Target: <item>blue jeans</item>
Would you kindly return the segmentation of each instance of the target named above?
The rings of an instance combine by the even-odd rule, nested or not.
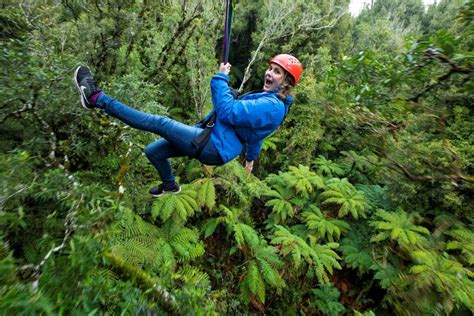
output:
[[[130,126],[145,131],[152,132],[161,136],[162,138],[148,145],[144,151],[147,157],[157,170],[164,184],[174,183],[175,179],[168,158],[185,156],[194,157],[198,148],[192,144],[192,140],[203,130],[202,128],[189,126],[164,116],[148,114],[134,109],[123,104],[107,95],[103,93],[98,98],[96,102],[97,107],[104,109],[110,115],[115,117]],[[221,165],[224,163],[217,150],[211,138],[202,151],[199,161],[207,165]]]

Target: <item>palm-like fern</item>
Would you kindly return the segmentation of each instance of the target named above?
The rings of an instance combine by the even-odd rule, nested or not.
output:
[[[275,224],[281,223],[285,223],[288,217],[293,217],[295,214],[295,209],[292,204],[294,201],[294,192],[283,180],[276,175],[272,182],[271,177],[269,178],[272,183],[272,189],[268,190],[264,195],[273,198],[266,202],[265,206],[272,206],[272,219]]]
[[[314,269],[314,270],[319,282],[324,283],[329,281],[328,273],[332,274],[334,268],[341,269],[341,267],[337,260],[340,259],[336,252],[332,250],[338,247],[338,243],[329,243],[322,245],[314,243],[308,244],[306,241],[290,232],[282,226],[276,225],[275,237],[272,239],[271,243],[277,245],[281,245],[280,254],[284,256],[291,255],[292,262],[295,266],[296,269],[302,264],[303,260]]]
[[[327,159],[324,156],[320,155],[315,160],[314,158],[313,163],[316,167],[317,171],[318,174],[322,176],[331,176],[329,177],[338,176],[344,174],[344,171],[341,166]]]
[[[358,227],[354,227],[347,236],[346,236],[341,240],[339,249],[342,251],[344,262],[345,265],[353,269],[357,269],[361,273],[367,273],[374,263],[372,251],[373,246],[370,242],[370,238],[360,229]]]
[[[308,167],[303,165],[299,165],[298,167],[290,166],[285,179],[288,181],[289,185],[295,188],[297,193],[305,198],[309,198],[309,194],[314,191],[314,187],[320,188],[324,188],[324,183],[322,178],[312,171]]]
[[[341,235],[341,232],[349,231],[350,226],[347,222],[338,219],[328,218],[322,213],[320,209],[312,205],[311,204],[308,211],[303,212],[302,216],[305,223],[308,228],[308,232],[318,238],[327,238],[328,241],[332,242],[339,239]]]
[[[136,266],[158,273],[169,270],[175,266],[177,262],[187,262],[196,258],[204,254],[204,244],[199,240],[198,233],[194,230],[180,226],[170,222],[159,228],[142,220],[141,218],[129,212],[124,212],[120,222],[113,225],[106,234],[106,239],[110,245],[110,252],[114,255],[119,257],[129,264]]]
[[[253,227],[252,227],[241,221],[242,210],[234,207],[228,208],[222,205],[221,204],[220,209],[222,216],[210,219],[205,222],[203,229],[205,237],[207,237],[211,235],[219,224],[225,224],[228,234],[233,234],[235,240],[238,246],[248,245],[250,248],[254,248],[258,246],[260,239],[257,234]]]
[[[277,254],[275,254],[273,247],[269,247],[263,239],[258,245],[252,249],[251,259],[246,265],[246,270],[240,285],[241,295],[244,301],[248,302],[252,296],[256,296],[260,302],[264,303],[266,290],[265,284],[267,284],[273,288],[280,289],[285,286],[285,284],[278,271],[283,265]]]
[[[343,179],[333,178],[327,182],[325,189],[321,196],[323,200],[322,204],[336,204],[340,206],[338,213],[338,217],[342,217],[350,213],[356,220],[359,216],[365,217],[366,202],[364,194],[362,192],[358,191],[349,183],[347,179]]]
[[[467,263],[472,266],[474,263],[474,235],[473,231],[463,226],[458,226],[458,227],[448,232],[448,233],[454,240],[449,241],[447,245],[447,249],[454,250],[459,250],[464,257]]]
[[[262,151],[265,151],[269,149],[276,150],[277,145],[280,141],[281,143],[281,138],[274,136],[274,132],[267,137],[265,139],[262,145]]]
[[[165,195],[156,200],[153,205],[151,214],[154,221],[158,217],[164,222],[171,220],[175,222],[184,222],[197,211],[199,210],[199,203],[196,201],[197,193],[195,189],[192,185],[182,185],[182,189],[181,193],[176,195],[170,194]]]
[[[210,211],[214,208],[216,201],[216,192],[214,183],[212,179],[210,178],[206,178],[198,180],[197,181],[193,183],[196,188],[197,186],[197,201],[199,205],[207,207]]]
[[[207,288],[210,284],[209,276],[195,267],[188,265],[184,265],[177,271],[173,275],[173,279],[182,281],[186,284],[192,285],[192,286],[200,288]]]
[[[425,235],[431,234],[427,228],[415,224],[415,214],[409,214],[398,208],[396,212],[389,212],[382,210],[377,211],[376,215],[382,219],[382,221],[372,221],[370,225],[381,231],[370,240],[374,242],[382,241],[386,239],[396,240],[400,247],[406,247],[412,245],[420,245],[426,241]]]
[[[410,268],[410,272],[415,276],[413,280],[416,288],[421,288],[426,289],[431,288],[441,295],[445,301],[450,298],[457,303],[461,303],[468,307],[470,310],[474,310],[474,302],[472,294],[474,290],[474,283],[472,280],[474,273],[470,270],[464,267],[457,261],[450,258],[431,251],[423,250],[419,250],[411,253],[412,258],[418,263]],[[448,313],[452,307],[452,302],[448,306]]]

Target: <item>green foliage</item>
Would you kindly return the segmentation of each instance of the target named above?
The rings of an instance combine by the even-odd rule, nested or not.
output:
[[[195,183],[196,184],[200,185],[197,191],[197,201],[199,205],[206,206],[209,210],[213,209],[216,203],[216,193],[215,186],[212,180],[213,179],[202,179],[204,180],[199,180]]]
[[[317,173],[322,176],[327,176],[331,177],[336,176],[340,176],[344,174],[344,171],[342,167],[336,163],[332,161],[327,159],[323,156],[319,154],[319,157],[314,160],[313,159],[313,163],[316,167],[317,171]]]
[[[329,284],[323,284],[320,288],[311,290],[314,297],[312,304],[314,304],[317,309],[325,315],[340,315],[346,311],[345,307],[339,302],[339,298],[340,294],[338,289]]]
[[[339,248],[342,252],[344,260],[344,264],[349,267],[353,269],[357,269],[361,273],[367,273],[373,264],[374,263],[373,252],[374,250],[371,246],[369,238],[365,235],[360,227],[355,227],[357,228],[353,228],[347,236],[341,240]]]
[[[331,242],[340,239],[342,232],[346,232],[350,229],[350,225],[346,221],[326,217],[319,208],[310,205],[310,210],[303,212],[302,216],[307,227],[310,233],[317,238],[325,238]]]
[[[431,235],[428,229],[422,226],[416,225],[415,222],[416,214],[407,214],[403,209],[398,209],[394,212],[389,212],[382,210],[377,211],[376,215],[384,221],[374,221],[370,224],[382,232],[372,237],[371,241],[374,242],[382,241],[388,239],[396,241],[401,248],[405,248],[409,246],[415,246],[420,245],[426,242],[426,238],[422,235]]]
[[[214,231],[217,224],[221,223],[225,225],[227,230],[228,234],[233,234],[235,241],[239,247],[246,245],[252,248],[257,247],[260,241],[256,231],[252,227],[241,221],[242,211],[237,208],[228,208],[222,205],[221,204],[220,209],[223,215],[219,217],[211,219],[208,223],[212,227],[205,229],[205,236],[208,236]]]
[[[159,217],[163,221],[184,222],[196,212],[200,210],[198,202],[196,200],[197,193],[193,185],[182,185],[180,194],[176,195],[169,194],[165,195],[161,198],[156,200],[153,205],[151,214],[153,219],[155,220]]]
[[[204,254],[204,246],[200,240],[196,231],[170,222],[166,223],[161,228],[146,222],[136,215],[126,211],[120,221],[111,226],[110,231],[106,233],[111,253],[120,258],[126,262],[152,272],[159,274],[163,271],[174,268],[178,262],[188,262],[197,258]]]
[[[326,182],[325,191],[320,195],[323,200],[322,204],[335,204],[339,206],[338,217],[342,217],[350,213],[356,220],[359,216],[365,217],[366,203],[366,199],[362,192],[357,190],[345,179],[332,178]]]
[[[290,166],[287,175],[284,179],[288,181],[288,184],[296,189],[297,194],[305,198],[308,198],[310,193],[312,193],[315,187],[320,188],[325,187],[322,178],[317,175],[313,172],[306,166],[300,165],[297,167]]]
[[[340,259],[339,257],[333,249],[338,247],[338,243],[329,243],[322,245],[311,242],[309,244],[301,238],[293,234],[283,227],[276,225],[277,229],[274,234],[275,236],[272,240],[272,244],[277,245],[281,245],[280,254],[285,257],[290,255],[291,261],[295,268],[298,268],[305,262],[313,268],[319,282],[322,283],[327,283],[329,280],[328,273],[332,274],[334,268],[341,269],[341,267],[337,260]]]
[[[280,259],[274,251],[272,247],[267,246],[265,242],[262,242],[255,247],[252,255],[253,259],[247,264],[247,270],[241,283],[240,284],[241,295],[244,301],[249,302],[252,295],[256,296],[260,302],[265,303],[266,288],[265,283],[275,288],[280,289],[285,286],[285,284],[279,273],[278,268],[281,268],[283,264]]]
[[[415,290],[424,289],[439,293],[443,298],[443,306],[446,312],[450,313],[453,307],[453,303],[457,305],[462,304],[471,310],[474,308],[474,303],[471,294],[474,288],[473,275],[472,271],[463,267],[461,263],[445,255],[440,255],[433,251],[422,250],[412,252],[412,257],[416,263],[409,270],[413,277],[413,285]]]
[[[449,231],[448,233],[454,240],[449,241],[446,246],[446,249],[451,250],[459,250],[464,258],[465,262],[467,262],[470,266],[474,265],[474,232],[463,225],[461,225],[456,228]]]

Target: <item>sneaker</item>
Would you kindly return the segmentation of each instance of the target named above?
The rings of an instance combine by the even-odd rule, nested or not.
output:
[[[178,194],[181,190],[180,186],[176,183],[168,184],[161,183],[163,184],[161,184],[150,189],[149,192],[153,197],[158,197],[163,195],[164,194]]]
[[[81,103],[84,108],[90,109],[97,107],[88,100],[94,94],[102,91],[97,85],[93,78],[91,73],[88,67],[84,66],[79,66],[75,71],[74,77],[74,81],[76,85],[79,92],[80,98]]]

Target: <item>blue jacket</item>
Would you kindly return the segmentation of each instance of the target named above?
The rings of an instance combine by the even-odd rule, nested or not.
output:
[[[272,133],[282,122],[293,100],[290,95],[283,101],[278,98],[276,92],[263,92],[246,95],[241,99],[235,99],[229,86],[229,77],[222,73],[217,73],[211,80],[211,88],[212,100],[214,107],[207,117],[217,111],[215,125],[212,131],[211,138],[215,145],[223,161],[227,162],[235,158],[242,152],[243,144],[246,144],[245,160],[250,161],[257,159],[259,153],[265,137]]]

